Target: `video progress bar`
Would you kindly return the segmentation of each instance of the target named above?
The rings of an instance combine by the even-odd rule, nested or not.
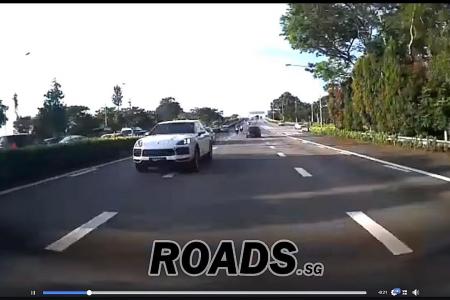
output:
[[[91,291],[89,290],[85,293],[90,296],[91,295],[162,295],[166,296],[183,295],[250,295],[366,295],[368,291]]]

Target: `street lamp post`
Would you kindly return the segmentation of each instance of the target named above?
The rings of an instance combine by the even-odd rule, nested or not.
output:
[[[323,124],[322,113],[322,108],[321,97],[319,100],[319,118],[320,126],[324,125]],[[303,65],[291,64],[285,64],[286,67],[298,67],[307,68],[308,66]],[[311,104],[311,122],[314,122],[313,107],[313,101]]]
[[[295,99],[295,123],[298,123],[297,112],[297,99]]]

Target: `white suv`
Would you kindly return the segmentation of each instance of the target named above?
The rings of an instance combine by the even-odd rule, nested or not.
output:
[[[150,132],[148,136],[140,139],[135,143],[133,150],[133,158],[137,171],[141,172],[145,172],[150,165],[164,163],[180,163],[188,165],[189,169],[195,172],[199,171],[199,162],[200,158],[204,157],[208,160],[212,160],[212,141],[210,136],[200,121],[196,120],[178,120],[158,123]]]

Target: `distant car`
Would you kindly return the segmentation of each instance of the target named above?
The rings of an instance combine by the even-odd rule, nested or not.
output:
[[[132,128],[122,128],[120,132],[120,135],[123,136],[132,136],[134,132]]]
[[[108,138],[113,138],[118,136],[117,134],[113,133],[108,133],[110,134],[105,134],[100,137],[101,138],[105,139]]]
[[[43,144],[48,145],[56,144],[63,138],[61,137],[51,137],[53,138],[48,138],[43,140]]]
[[[79,135],[72,135],[64,137],[60,142],[59,140],[59,144],[68,144],[75,143],[86,140],[87,138],[87,137]]]
[[[200,158],[204,157],[208,160],[212,160],[212,142],[209,134],[199,120],[178,120],[174,121],[159,122],[150,132],[149,135],[138,140],[133,147],[133,158],[137,172],[145,172],[151,164],[166,163],[171,163],[186,164],[191,171],[198,172]]]
[[[36,144],[36,140],[34,135],[23,133],[25,134],[18,134],[8,135],[0,137],[0,149],[6,150],[11,149],[23,148],[24,147]]]
[[[148,131],[146,130],[135,130],[134,132],[134,136],[145,136]]]
[[[257,126],[251,126],[248,128],[248,132],[246,136],[248,138],[260,138],[261,136],[261,131],[259,127]]]

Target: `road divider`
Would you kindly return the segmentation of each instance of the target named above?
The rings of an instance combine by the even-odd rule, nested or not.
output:
[[[304,169],[299,167],[294,168],[295,170],[296,171],[302,176],[305,177],[312,177],[312,175]]]
[[[75,229],[60,239],[49,245],[45,249],[50,251],[61,252],[63,251],[82,238],[88,234],[99,226],[107,221],[113,217],[118,213],[116,212],[102,212],[101,214],[95,217],[86,223]]]
[[[411,253],[414,251],[393,235],[393,234],[377,223],[364,213],[360,211],[347,212],[347,214],[357,223],[365,229],[374,237],[379,241],[394,255],[399,255]]]

